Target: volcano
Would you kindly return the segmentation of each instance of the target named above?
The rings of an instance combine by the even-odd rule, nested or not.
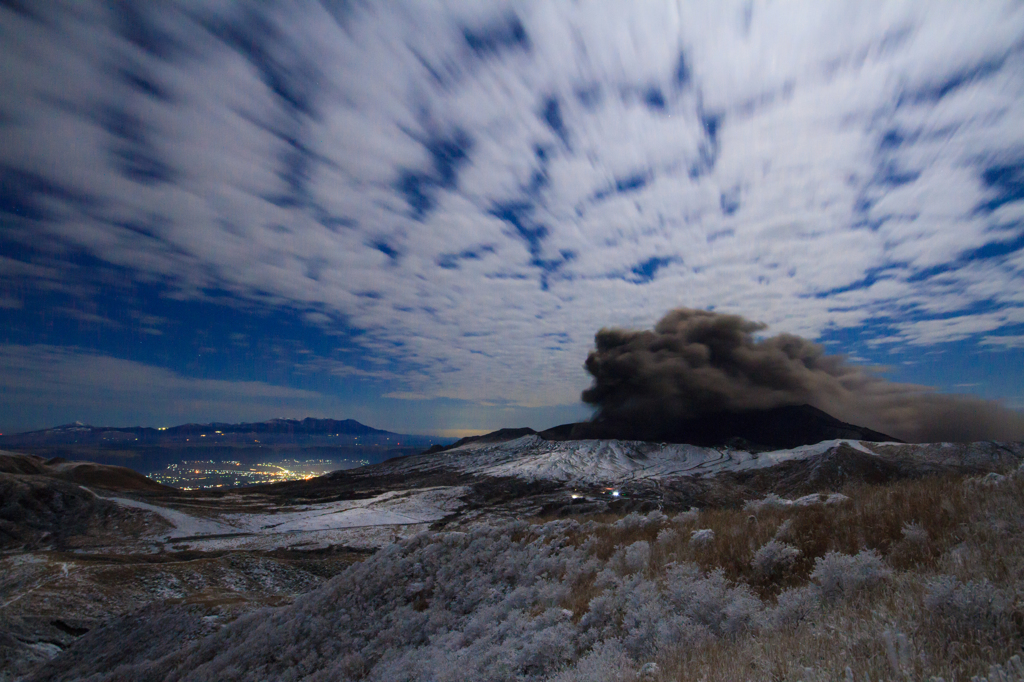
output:
[[[799,405],[760,410],[718,413],[674,421],[648,420],[599,420],[561,425],[539,433],[543,439],[556,441],[575,440],[608,439],[688,444],[708,447],[731,446],[762,449],[791,448],[818,443],[826,440],[843,439],[883,442],[903,442],[898,439],[868,428],[843,422],[810,405]]]

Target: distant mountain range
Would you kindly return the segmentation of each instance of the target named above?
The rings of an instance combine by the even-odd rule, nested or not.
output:
[[[232,424],[228,423],[188,424],[162,428],[144,427],[111,427],[87,425],[77,422],[43,430],[0,436],[0,446],[89,445],[112,445],[117,443],[140,445],[161,445],[206,443],[215,444],[251,443],[274,444],[344,444],[361,443],[382,445],[389,444],[428,444],[448,439],[395,433],[371,427],[351,419],[342,420],[305,418],[301,420],[291,419],[273,419],[261,422]]]

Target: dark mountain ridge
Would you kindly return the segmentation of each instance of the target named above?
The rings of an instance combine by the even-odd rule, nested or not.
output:
[[[791,448],[836,439],[845,439],[881,442],[903,442],[898,439],[868,428],[843,422],[823,411],[810,405],[798,405],[737,412],[724,412],[674,421],[593,421],[559,426],[540,433],[546,440],[568,440],[611,439],[690,444],[709,447],[726,446],[765,448]]]
[[[309,435],[352,435],[356,436],[367,435],[396,436],[401,435],[388,431],[374,428],[351,419],[340,420],[330,419],[305,418],[301,420],[277,418],[261,422],[232,424],[226,423],[195,424],[191,423],[168,428],[162,431],[166,434],[186,434],[208,433],[212,430],[224,433],[253,433]]]
[[[203,424],[190,423],[165,428],[93,426],[77,422],[52,428],[16,434],[0,436],[0,446],[7,446],[108,443],[114,442],[152,444],[184,443],[196,438],[214,439],[220,442],[241,441],[252,441],[254,437],[262,437],[261,442],[295,442],[312,439],[343,438],[349,439],[368,438],[376,441],[417,440],[437,442],[436,438],[395,433],[371,427],[351,419],[342,420],[306,418],[301,420],[293,419],[273,419],[261,422],[235,424],[218,422]]]
[[[163,485],[129,468],[92,462],[75,462],[57,458],[47,460],[37,456],[4,451],[0,450],[0,476],[10,475],[19,476],[38,476],[63,480],[73,484],[84,485],[116,491],[144,491],[174,494],[180,492],[174,488]]]
[[[435,445],[426,452],[438,452],[455,448],[472,443],[494,443],[506,441],[537,433],[534,429],[527,427],[519,428],[504,428],[485,434],[465,437],[447,446]]]

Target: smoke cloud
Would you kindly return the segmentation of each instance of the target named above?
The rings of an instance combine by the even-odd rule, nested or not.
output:
[[[597,407],[594,422],[659,424],[713,414],[809,404],[843,421],[874,429],[910,442],[1024,440],[1024,415],[994,402],[968,396],[940,394],[930,387],[892,382],[847,362],[843,356],[825,354],[823,347],[796,335],[782,334],[758,340],[753,336],[767,326],[735,315],[681,308],[667,313],[652,330],[601,329],[595,336],[596,348],[589,354],[584,367],[595,378],[592,386],[581,394],[584,401]]]

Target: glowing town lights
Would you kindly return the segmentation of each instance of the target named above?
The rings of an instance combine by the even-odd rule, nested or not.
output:
[[[580,494],[575,493],[571,494],[571,499],[581,499],[583,496]]]
[[[611,495],[614,497],[618,497],[620,496],[620,492],[617,490],[615,490],[611,492]]]

